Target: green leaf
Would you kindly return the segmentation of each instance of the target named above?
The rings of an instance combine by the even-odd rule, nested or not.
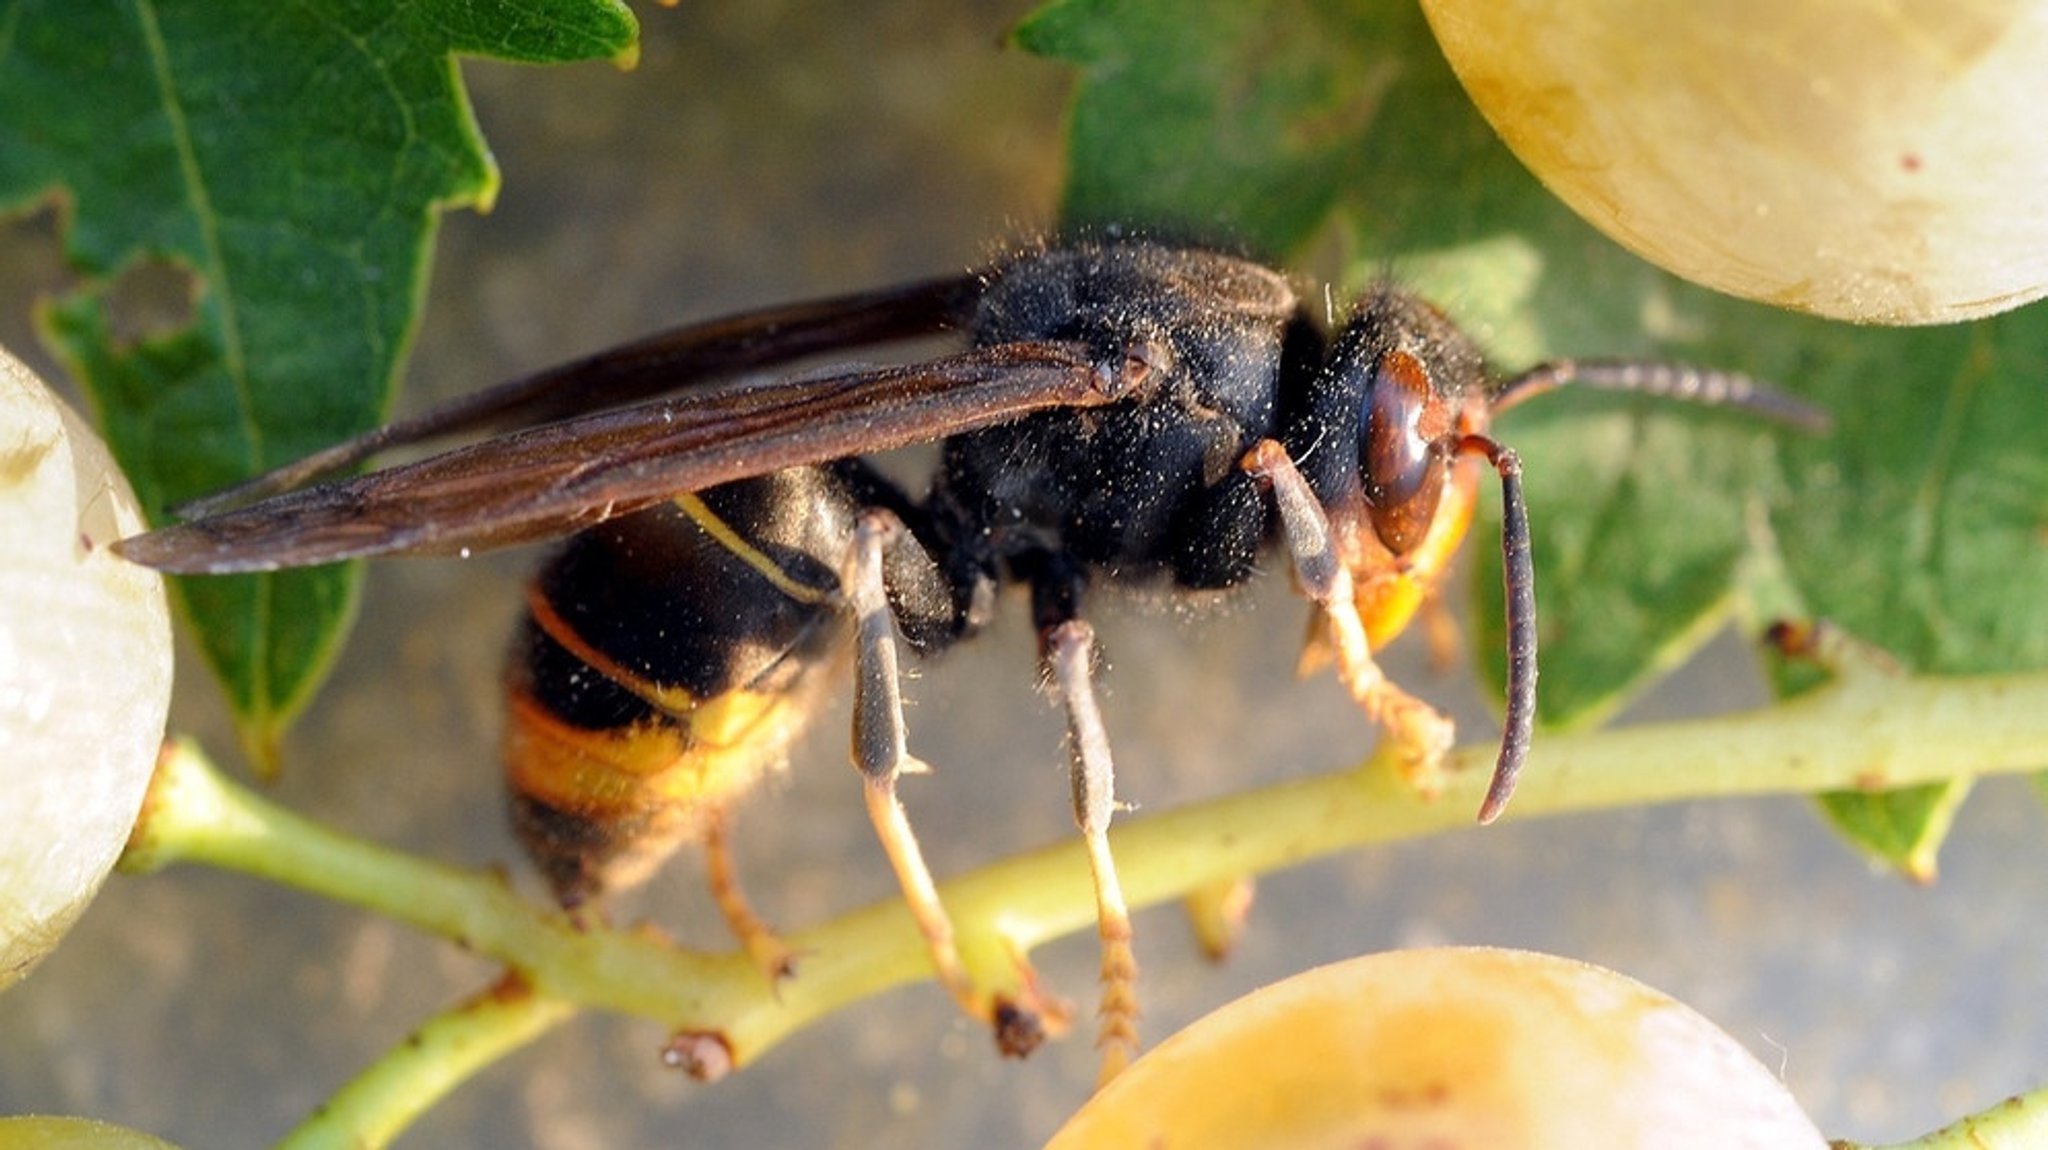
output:
[[[1789,444],[1785,455],[1793,498],[1775,509],[1772,522],[1788,572],[1814,612],[1881,646],[1909,667],[1932,672],[1967,673],[2048,666],[2048,499],[2048,309],[2038,305],[1972,324],[1922,329],[1863,329],[1784,318],[1784,331],[1759,334],[1797,340],[1795,369],[1812,394],[1836,413],[1837,432],[1826,441]]]
[[[1850,841],[1877,859],[1920,883],[1931,883],[1937,876],[1937,852],[1952,825],[1955,813],[1970,791],[1970,780],[1956,780],[1877,793],[1843,792],[1820,796],[1819,804],[1831,823]]]
[[[341,0],[323,5],[256,0],[8,0],[0,5],[0,211],[22,210],[52,198],[64,206],[66,253],[84,286],[43,310],[45,337],[88,391],[116,454],[151,514],[377,424],[417,323],[438,213],[449,206],[488,205],[497,179],[457,78],[455,53],[536,62],[630,56],[637,26],[617,0]],[[322,677],[355,600],[355,572],[340,568],[270,577],[181,581],[179,597],[260,756]],[[148,264],[171,266],[190,278],[189,319],[166,331],[126,334],[118,294],[125,276]]]
[[[1719,297],[1649,268],[1582,223],[1524,172],[1466,101],[1411,4],[1267,0],[1191,12],[1164,0],[1064,0],[1043,7],[1019,28],[1020,44],[1079,65],[1065,214],[1072,226],[1138,225],[1198,236],[1239,236],[1254,249],[1288,256],[1323,236],[1345,249],[1352,287],[1390,271],[1448,308],[1509,368],[1557,355],[1657,355],[1747,372],[1819,401],[1837,420],[1830,436],[1803,435],[1733,412],[1564,392],[1504,415],[1496,432],[1523,455],[1534,536],[1542,644],[1542,718],[1550,725],[1589,722],[1609,714],[1737,611],[1754,626],[1792,605],[1835,621],[1921,670],[1959,672],[2048,666],[2048,452],[2048,310],[2037,307],[1966,327],[1880,331],[1815,320]],[[1862,841],[1925,868],[1957,795],[1908,794],[1880,812],[1884,799],[1860,796]],[[1488,544],[1474,555],[1482,665],[1498,687],[1503,666],[1499,549]],[[1476,539],[1497,538],[1497,520],[1474,525]]]
[[[1015,42],[1031,51],[1070,60],[1082,66],[1082,80],[1072,111],[1073,157],[1061,215],[1072,225],[1144,222],[1150,229],[1204,237],[1218,233],[1266,251],[1290,250],[1321,224],[1357,162],[1351,145],[1374,118],[1392,78],[1388,69],[1358,65],[1357,45],[1372,43],[1395,6],[1357,6],[1357,13],[1332,12],[1330,36],[1303,35],[1272,23],[1269,4],[1211,5],[1195,18],[1183,4],[1078,0],[1048,5],[1014,29]]]

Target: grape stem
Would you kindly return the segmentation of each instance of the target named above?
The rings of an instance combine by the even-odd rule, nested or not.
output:
[[[508,974],[482,993],[434,1016],[326,1101],[279,1146],[279,1150],[355,1150],[385,1146],[443,1096],[479,1070],[542,1035],[575,1013],[574,1003],[537,994],[517,976]]]
[[[2048,1144],[2048,1087],[2043,1087],[2007,1099],[1984,1111],[1967,1116],[1946,1127],[1908,1142],[1878,1146],[1843,1140],[1830,1141],[1831,1150],[2023,1150]]]
[[[261,876],[369,909],[504,962],[521,992],[458,1008],[428,1026],[459,1027],[470,1014],[496,1021],[457,1072],[438,1070],[437,1091],[539,1033],[574,1008],[600,1008],[649,1018],[680,1034],[716,1036],[740,1068],[813,1020],[881,991],[932,976],[926,949],[907,909],[895,899],[872,904],[786,938],[805,959],[800,976],[770,990],[745,954],[690,951],[640,932],[576,927],[559,912],[522,899],[498,874],[453,868],[342,836],[278,806],[223,777],[191,742],[169,744],[122,866],[131,873],[196,862]],[[1850,652],[1828,684],[1788,702],[1713,718],[1539,738],[1507,819],[1713,797],[1884,789],[2048,766],[2048,672],[1952,678],[1910,675]],[[1465,828],[1488,778],[1490,743],[1455,749],[1443,786],[1432,800],[1403,785],[1382,755],[1355,769],[1276,784],[1120,823],[1111,835],[1127,898],[1134,909],[1355,847]],[[1082,843],[1073,841],[1013,857],[942,883],[970,976],[990,991],[1016,991],[1017,957],[1046,941],[1094,925],[1095,900]],[[415,1064],[399,1078],[439,1063],[410,1042],[386,1061]],[[389,1106],[408,1117],[420,1102],[399,1090]],[[395,1071],[380,1063],[349,1091]],[[366,1128],[394,1134],[401,1123],[368,1121]]]

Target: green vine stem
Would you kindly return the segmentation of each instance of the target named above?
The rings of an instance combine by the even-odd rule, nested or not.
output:
[[[508,975],[482,994],[433,1017],[327,1101],[279,1146],[279,1150],[361,1150],[388,1145],[410,1122],[472,1074],[551,1029],[574,1014],[574,1004],[536,994],[519,977]]]
[[[2041,1088],[2006,1100],[1982,1112],[1965,1117],[1950,1125],[1918,1139],[1880,1147],[1847,1141],[1830,1142],[1831,1150],[2034,1150],[2048,1144],[2048,1088]]]
[[[519,898],[498,875],[453,869],[338,835],[260,798],[215,772],[195,746],[168,747],[123,866],[132,872],[192,861],[248,872],[362,906],[505,962],[540,999],[643,1016],[719,1049],[695,1068],[707,1075],[745,1065],[816,1018],[891,987],[931,976],[925,949],[905,907],[893,899],[852,911],[786,939],[806,959],[795,978],[772,990],[743,954],[690,952],[636,930],[577,929],[562,914]],[[1538,738],[1509,819],[1709,797],[1894,787],[2048,766],[2048,672],[1970,677],[1918,677],[1891,670],[1881,658],[1849,652],[1831,683],[1789,702],[1721,717]],[[1112,834],[1126,895],[1133,906],[1153,905],[1237,876],[1259,874],[1350,848],[1471,826],[1494,748],[1475,744],[1454,751],[1439,794],[1420,796],[1377,759],[1356,769],[1268,786],[1122,823]],[[1082,845],[1076,840],[998,862],[941,884],[970,974],[991,989],[1016,989],[1022,956],[1050,939],[1093,925],[1095,904]]]

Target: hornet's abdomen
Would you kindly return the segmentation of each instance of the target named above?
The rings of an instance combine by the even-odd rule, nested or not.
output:
[[[509,707],[504,744],[515,830],[566,908],[643,880],[678,847],[705,834],[707,823],[781,762],[826,688],[845,634],[835,574],[851,533],[852,500],[830,474],[806,468],[719,487],[595,527],[571,539],[534,580],[508,672]]]

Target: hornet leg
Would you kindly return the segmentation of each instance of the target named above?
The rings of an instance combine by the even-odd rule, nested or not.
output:
[[[1067,715],[1070,772],[1075,816],[1087,846],[1096,895],[1102,956],[1098,1048],[1103,1056],[1097,1085],[1105,1084],[1126,1066],[1138,1046],[1137,963],[1132,945],[1133,929],[1106,833],[1115,809],[1113,760],[1093,691],[1094,640],[1092,628],[1082,620],[1070,619],[1046,631],[1043,641],[1054,689]]]
[[[773,988],[795,972],[795,955],[753,909],[740,888],[730,849],[731,811],[720,805],[707,813],[702,833],[702,843],[710,891],[729,928],[744,950]]]
[[[1270,485],[1281,516],[1282,529],[1300,588],[1321,610],[1340,679],[1372,720],[1385,728],[1396,743],[1403,775],[1424,788],[1429,787],[1454,741],[1455,730],[1449,719],[1389,680],[1373,658],[1366,630],[1354,599],[1352,577],[1338,557],[1329,520],[1305,479],[1280,443],[1266,439],[1253,448],[1241,464],[1246,471]]]
[[[902,528],[887,512],[867,512],[857,522],[852,559],[844,584],[856,627],[856,690],[852,756],[863,780],[869,815],[932,959],[939,982],[969,1015],[993,1025],[998,1049],[1008,1056],[1023,1057],[1043,1041],[1047,1021],[1043,1004],[985,995],[975,987],[961,958],[955,932],[897,794],[899,776],[929,769],[908,753],[900,685],[899,644],[883,578],[883,552],[889,535]]]

